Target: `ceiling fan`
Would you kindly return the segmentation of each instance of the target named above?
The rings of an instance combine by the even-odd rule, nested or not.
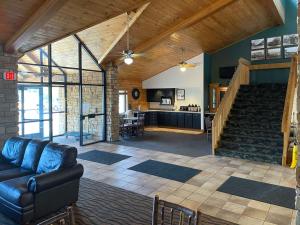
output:
[[[127,12],[127,24],[126,22],[127,30],[127,46],[126,51],[125,49],[122,53],[122,60],[123,60],[125,64],[129,65],[133,63],[133,59],[137,57],[144,55],[140,53],[141,54],[134,53],[134,51],[130,49],[130,38],[129,31],[130,27],[129,22],[129,15]]]
[[[181,48],[182,53],[181,57],[181,61],[178,65],[181,71],[184,72],[188,69],[190,69],[194,68],[199,64],[197,63],[188,63],[185,61],[184,60],[184,48]]]

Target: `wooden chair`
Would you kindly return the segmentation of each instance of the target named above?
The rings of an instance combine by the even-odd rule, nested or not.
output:
[[[144,135],[144,130],[145,118],[145,114],[143,113],[138,113],[137,116],[138,119],[137,120],[133,125],[134,127],[134,132],[136,135],[136,136],[140,135]]]
[[[175,225],[198,225],[199,223],[199,218],[201,213],[197,210],[195,211],[185,207],[175,204],[166,201],[160,200],[158,195],[156,195],[153,201],[152,223],[152,225],[168,225],[166,224]]]
[[[207,141],[209,138],[209,134],[213,133],[212,132],[212,123],[211,118],[207,116],[207,117],[204,118],[205,122],[205,126],[207,137]]]
[[[121,115],[120,118],[119,133],[123,138],[126,135],[131,135],[133,127],[133,125],[131,124],[126,123],[125,118],[124,120],[124,116]]]

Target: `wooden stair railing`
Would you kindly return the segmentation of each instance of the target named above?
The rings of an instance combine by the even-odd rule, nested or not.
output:
[[[212,148],[213,154],[215,154],[215,150],[218,146],[221,136],[222,133],[228,117],[236,96],[241,85],[248,85],[249,83],[249,71],[250,63],[247,59],[240,58],[238,67],[231,80],[227,90],[217,110],[213,120],[212,123]]]
[[[283,144],[282,165],[286,167],[287,161],[287,153],[289,146],[290,131],[291,123],[292,111],[293,109],[294,97],[297,84],[297,70],[298,56],[296,55],[294,56],[293,56],[290,68],[290,72],[287,87],[283,113],[282,120],[281,130],[283,134]]]

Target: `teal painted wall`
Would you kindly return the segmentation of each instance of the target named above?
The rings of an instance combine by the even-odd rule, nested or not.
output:
[[[210,75],[211,62],[211,58],[208,54],[204,53],[204,105],[205,107],[208,106],[209,102],[209,91]]]
[[[297,0],[282,0],[283,6],[285,6],[285,24],[283,25],[268,29],[250,37],[235,44],[221,50],[215,53],[210,55],[210,70],[211,82],[226,82],[226,80],[219,79],[219,68],[227,66],[236,66],[240,57],[250,60],[251,48],[251,40],[254,39],[265,38],[277,36],[281,36],[287,34],[292,34],[297,33]],[[259,71],[251,72],[251,83],[274,82],[286,82],[288,77],[289,69],[278,69],[276,70]],[[269,60],[255,61],[251,63],[253,64],[276,63],[290,61],[289,59],[284,59],[283,52],[282,48],[282,59],[273,60]]]

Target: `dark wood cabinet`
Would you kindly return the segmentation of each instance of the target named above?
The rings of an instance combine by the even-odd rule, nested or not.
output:
[[[168,126],[175,127],[179,126],[177,124],[177,114],[179,113],[175,113],[169,112],[167,118],[168,122]]]
[[[185,126],[185,113],[178,113],[177,116],[177,123],[179,128],[184,128]]]
[[[193,129],[201,129],[201,114],[193,114]]]
[[[145,125],[148,126],[162,126],[171,127],[184,128],[197,129],[201,129],[201,113],[170,112],[154,111],[150,111],[145,113]]]
[[[191,113],[186,113],[185,116],[185,128],[193,128],[193,114]]]

